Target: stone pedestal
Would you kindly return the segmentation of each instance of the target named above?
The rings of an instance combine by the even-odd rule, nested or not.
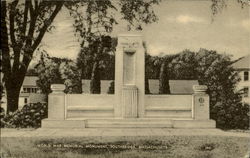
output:
[[[138,108],[137,110],[138,102],[138,91],[136,86],[132,85],[127,85],[123,87],[122,100],[122,112],[123,118],[137,118],[138,116]]]
[[[209,96],[206,94],[207,86],[203,85],[194,85],[193,87],[194,93],[192,97],[192,115],[193,119],[198,120],[209,120]]]
[[[61,84],[52,84],[51,86],[52,92],[48,97],[48,119],[64,120],[65,118],[65,93],[63,92],[65,89],[65,85]]]

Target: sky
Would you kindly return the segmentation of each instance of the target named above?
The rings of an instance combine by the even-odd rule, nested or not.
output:
[[[248,6],[242,9],[240,5],[232,0],[230,0],[225,9],[214,17],[214,21],[212,23],[212,15],[210,7],[211,3],[209,0],[162,0],[160,5],[153,7],[159,19],[158,22],[152,24],[146,25],[141,33],[143,36],[143,40],[147,42],[148,51],[151,55],[170,54],[178,53],[185,49],[188,49],[193,51],[197,51],[201,48],[205,48],[211,50],[215,50],[222,53],[232,54],[234,59],[250,54],[250,11]],[[75,59],[79,51],[79,43],[74,35],[73,22],[67,11],[63,9],[58,15],[53,23],[55,28],[52,32],[46,34],[42,42],[42,48],[46,50],[51,56],[64,57]],[[116,36],[120,33],[126,32],[126,25],[123,23],[118,24],[120,25],[115,26],[112,35]]]

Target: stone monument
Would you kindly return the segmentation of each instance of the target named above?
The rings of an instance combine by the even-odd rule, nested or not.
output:
[[[143,117],[144,113],[144,80],[145,73],[144,69],[145,61],[144,49],[142,43],[142,39],[140,35],[120,35],[118,39],[118,45],[116,50],[115,59],[116,60],[115,65],[115,94],[116,98],[115,117],[128,118],[134,118]]]
[[[215,121],[209,119],[209,97],[206,93],[207,87],[203,85],[196,85],[193,87],[194,91],[194,95],[145,95],[145,53],[142,38],[140,35],[132,34],[123,34],[118,37],[118,43],[115,55],[115,95],[103,94],[64,94],[65,85],[52,85],[51,88],[53,92],[49,94],[48,113],[48,119],[42,120],[42,128],[86,128],[115,127],[124,128],[128,127],[163,128],[215,128]]]

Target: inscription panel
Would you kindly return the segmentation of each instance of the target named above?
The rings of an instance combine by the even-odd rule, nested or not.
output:
[[[124,85],[135,85],[135,54],[130,52],[124,53],[123,61],[124,79]]]

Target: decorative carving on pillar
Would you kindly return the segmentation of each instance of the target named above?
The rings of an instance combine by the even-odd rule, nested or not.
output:
[[[123,87],[122,101],[123,115],[124,118],[134,118],[138,117],[138,108],[137,110],[138,104],[137,106],[138,102],[138,90],[136,86],[131,85],[127,85]]]

